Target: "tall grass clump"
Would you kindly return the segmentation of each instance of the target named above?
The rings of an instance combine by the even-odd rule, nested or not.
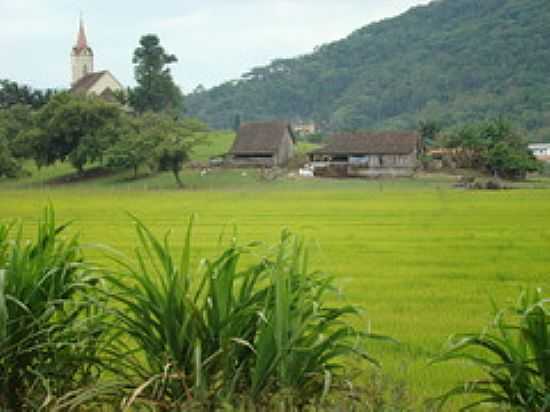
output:
[[[472,396],[474,400],[462,410],[470,409],[484,404],[524,411],[537,412],[550,411],[550,299],[544,298],[539,290],[522,292],[516,305],[498,312],[495,318],[492,329],[481,334],[469,334],[458,336],[454,341],[453,347],[441,356],[437,361],[461,360],[470,362],[484,373],[480,379],[462,383],[434,401],[442,407],[451,397],[462,395]]]
[[[135,220],[140,246],[135,252],[135,259],[115,257],[119,268],[111,278],[115,325],[121,336],[111,362],[118,365],[121,393],[122,408],[147,407],[157,410],[211,409],[226,405],[260,405],[270,403],[276,398],[284,403],[287,398],[297,407],[318,401],[335,391],[345,375],[344,361],[352,356],[373,361],[364,350],[364,338],[369,336],[349,325],[347,316],[358,316],[358,310],[354,306],[331,307],[328,296],[334,291],[330,279],[309,271],[307,253],[301,240],[285,231],[278,245],[260,258],[256,253],[259,245],[240,246],[234,241],[214,259],[204,259],[196,269],[191,264],[191,223],[178,258],[173,255],[167,235],[163,240],[157,239],[141,222]],[[255,263],[244,265],[242,259],[245,255]]]
[[[35,241],[25,241],[21,224],[0,225],[0,410],[13,411],[36,410],[49,407],[60,396],[73,389],[94,381],[99,373],[97,351],[101,328],[98,319],[98,306],[93,298],[96,279],[89,267],[84,264],[78,237],[62,238],[68,225],[56,226],[53,209],[47,207],[38,225],[38,232]]]

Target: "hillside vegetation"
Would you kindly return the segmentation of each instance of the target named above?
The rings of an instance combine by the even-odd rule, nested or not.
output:
[[[318,47],[312,54],[290,59],[276,59],[268,66],[254,68],[239,79],[208,90],[198,90],[187,97],[187,106],[191,115],[197,116],[213,127],[229,127],[237,113],[245,120],[269,118],[312,119],[330,129],[400,129],[415,128],[420,120],[436,120],[447,126],[503,115],[530,131],[533,139],[550,141],[550,84],[547,80],[550,72],[550,5],[547,0],[439,0],[425,6],[415,8],[396,18],[384,20],[355,31],[346,39]]]

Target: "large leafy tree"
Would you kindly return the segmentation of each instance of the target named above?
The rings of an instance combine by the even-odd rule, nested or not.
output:
[[[176,56],[172,54],[168,54],[161,45],[158,36],[149,33],[141,38],[139,47],[134,51],[133,62],[135,65],[135,78],[138,84],[135,88],[130,90],[129,100],[132,107],[138,112],[142,113],[148,111],[158,112],[167,111],[180,112],[183,108],[183,95],[181,91],[174,81],[172,77],[169,65],[177,62]]]
[[[133,170],[134,178],[137,178],[140,167],[146,166],[153,170],[164,170],[172,172],[179,186],[184,186],[180,175],[185,163],[188,159],[193,146],[201,140],[206,130],[206,126],[194,119],[179,119],[166,114],[149,112],[140,116],[126,118],[120,131],[118,140],[107,152],[108,164],[113,167],[129,169]]]
[[[85,164],[102,160],[106,150],[113,145],[117,138],[120,129],[121,115],[120,107],[97,98],[74,96],[67,93],[63,93],[56,96],[35,115],[35,127],[28,131],[23,138],[31,142],[32,150],[32,156],[39,167],[49,165],[59,161],[69,160],[78,171],[83,172]]]

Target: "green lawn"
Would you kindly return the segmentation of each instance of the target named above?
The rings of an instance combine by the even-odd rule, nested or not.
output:
[[[418,399],[440,393],[458,379],[473,374],[467,365],[427,366],[430,356],[440,350],[451,333],[483,330],[491,316],[490,296],[501,304],[516,297],[521,286],[534,285],[550,290],[550,189],[522,189],[498,192],[457,190],[451,187],[454,177],[433,175],[399,180],[331,180],[282,178],[272,182],[263,180],[257,171],[215,171],[203,177],[197,170],[184,173],[185,190],[176,190],[172,175],[164,173],[133,181],[128,179],[130,174],[121,173],[75,183],[53,184],[51,179],[72,172],[64,165],[42,170],[35,176],[17,181],[0,181],[0,220],[18,218],[28,223],[26,232],[30,233],[42,207],[51,201],[62,221],[76,219],[72,230],[81,231],[84,242],[108,244],[129,253],[136,244],[136,237],[126,211],[139,216],[159,234],[174,229],[173,239],[181,245],[186,221],[193,212],[198,216],[194,235],[195,257],[216,253],[219,234],[237,227],[241,241],[258,240],[274,242],[284,227],[306,236],[313,250],[313,266],[333,274],[348,298],[367,309],[364,325],[374,331],[394,337],[402,343],[398,346],[372,344],[372,353],[382,361],[385,370],[408,381]],[[218,152],[222,145],[201,152],[205,159]],[[548,186],[548,179],[526,185]],[[95,259],[101,256],[92,247],[88,253]]]

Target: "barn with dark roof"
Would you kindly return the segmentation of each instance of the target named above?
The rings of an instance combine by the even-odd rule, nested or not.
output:
[[[241,167],[268,167],[281,166],[285,165],[294,154],[295,136],[289,123],[284,121],[271,121],[265,122],[244,123],[239,129],[233,145],[227,156],[227,160],[230,165]]]
[[[412,175],[416,167],[421,149],[419,136],[414,133],[390,132],[382,133],[349,133],[337,134],[330,137],[326,145],[309,153],[309,157],[318,175],[357,176],[405,176]]]

